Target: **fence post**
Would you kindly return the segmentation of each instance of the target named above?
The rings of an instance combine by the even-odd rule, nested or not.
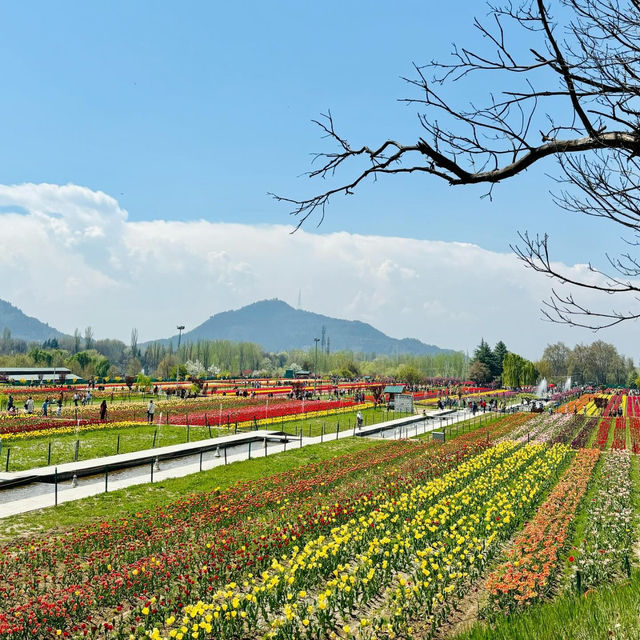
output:
[[[150,466],[150,482],[153,483],[154,469],[154,462],[152,459]]]
[[[157,433],[158,432],[157,429],[154,431],[153,440],[152,448],[155,448],[156,445]]]
[[[325,427],[325,423],[323,422],[321,426],[321,443],[322,443],[324,439]]]
[[[47,466],[49,466],[51,462],[51,451],[52,445],[51,441],[49,441],[48,446],[48,451]]]
[[[264,455],[266,458],[268,454],[267,451],[267,438],[265,435],[264,442]]]
[[[251,459],[251,441],[249,441],[248,446],[248,459]]]
[[[8,447],[7,450],[6,463],[5,468],[5,472],[8,472],[9,468],[10,453],[11,447]]]
[[[224,464],[227,465],[227,448],[225,445],[224,450]]]
[[[75,448],[74,461],[77,462],[78,460],[79,452],[79,448],[80,442],[78,438],[75,443]]]
[[[339,437],[339,422],[337,422],[336,431],[336,439],[340,438]]]
[[[57,467],[55,467],[54,474],[54,506],[57,506],[58,502],[58,486],[57,471]]]
[[[120,436],[118,433],[117,440],[116,454],[119,454],[120,446]]]
[[[191,442],[190,441],[190,426],[188,422],[187,423],[187,443]]]
[[[199,459],[199,469],[200,473],[202,471],[203,455],[202,449],[200,452]]]
[[[105,469],[105,493],[108,492],[108,469],[109,468]]]

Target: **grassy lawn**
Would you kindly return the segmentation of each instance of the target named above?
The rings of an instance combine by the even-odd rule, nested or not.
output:
[[[323,443],[273,454],[267,457],[237,462],[180,478],[166,480],[152,484],[139,485],[63,504],[58,506],[0,519],[0,541],[6,541],[19,535],[27,535],[52,530],[58,530],[80,525],[88,521],[115,518],[134,512],[157,507],[192,493],[208,491],[218,487],[223,490],[239,481],[255,479],[293,469],[313,462],[317,462],[382,444],[381,440],[355,437],[336,440],[328,440]],[[494,422],[498,417],[490,419],[465,421],[465,427],[453,428],[451,437]],[[419,439],[431,437],[427,434]]]
[[[187,431],[184,427],[169,425],[141,425],[81,432],[77,435],[73,433],[61,434],[54,437],[36,437],[10,441],[3,441],[2,470],[5,471],[6,453],[7,448],[11,448],[9,471],[17,471],[48,465],[49,443],[51,443],[51,458],[49,464],[54,465],[74,461],[76,440],[79,440],[78,459],[85,460],[122,453],[127,453],[152,448],[154,444],[158,447],[183,443],[187,441]],[[189,428],[189,439],[193,441],[209,438],[209,429],[203,426],[194,426]],[[220,435],[228,435],[229,431],[211,428],[212,437]]]
[[[192,493],[212,490],[218,487],[223,490],[239,481],[251,480],[275,474],[305,465],[379,445],[379,441],[356,437],[352,437],[287,451],[260,458],[237,462],[180,478],[170,479],[152,484],[139,485],[79,500],[48,508],[8,517],[0,520],[0,541],[5,542],[18,535],[27,535],[58,530],[80,525],[89,521],[115,518],[131,513],[155,508]]]
[[[12,441],[9,439],[3,440],[0,467],[5,470],[7,447],[11,449],[9,457],[9,471],[19,471],[43,466],[74,462],[76,441],[79,441],[78,460],[88,460],[118,453],[128,453],[152,448],[155,442],[156,447],[166,446],[226,435],[234,432],[223,429],[193,425],[189,427],[170,425],[141,425],[135,426],[65,434],[49,437],[36,436]],[[281,429],[295,435],[318,436],[324,431],[328,438],[338,430],[343,431],[354,428],[357,411],[339,414],[298,420],[292,419],[274,423],[260,429],[277,430]],[[371,408],[363,411],[364,424],[368,425],[393,418],[393,412]],[[49,443],[51,443],[51,457],[49,463]],[[396,417],[403,415],[398,413]]]
[[[525,612],[502,618],[491,626],[478,624],[469,631],[456,636],[456,640],[600,640],[610,638],[617,640],[636,640],[640,635],[640,625],[638,621],[638,600],[640,596],[640,572],[634,572],[630,581],[616,585],[602,588],[582,596],[574,595],[563,595],[552,602],[535,606]]]

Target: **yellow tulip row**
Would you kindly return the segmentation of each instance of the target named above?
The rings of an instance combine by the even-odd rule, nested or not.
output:
[[[240,585],[232,582],[213,594],[211,602],[186,606],[180,620],[170,617],[165,620],[164,635],[157,626],[147,633],[152,638],[234,637],[262,630],[271,639],[331,637],[337,625],[344,637],[359,634],[369,638],[379,630],[391,631],[398,623],[379,616],[373,620],[364,617],[354,621],[349,613],[357,603],[367,602],[386,589],[395,607],[407,591],[429,593],[429,610],[454,589],[456,581],[464,580],[473,568],[482,564],[493,542],[515,527],[518,520],[539,496],[557,468],[568,455],[568,449],[560,445],[549,450],[540,444],[519,448],[514,442],[504,442],[462,463],[453,471],[394,497],[383,495],[368,498],[369,511],[332,530],[329,535],[321,535],[276,561],[258,577],[251,576]],[[416,574],[410,586],[398,571],[414,567]]]
[[[586,406],[585,412],[587,416],[591,417],[593,416],[597,416],[601,415],[600,410],[596,405],[594,401],[595,398],[601,398],[603,397],[607,399],[607,403],[610,399],[611,395],[600,394],[593,397]]]
[[[371,629],[356,635],[363,640],[376,640],[380,637],[410,636],[416,630],[422,638],[430,637],[447,616],[451,599],[461,597],[472,581],[479,576],[489,560],[498,549],[502,540],[509,537],[535,506],[555,477],[554,473],[561,467],[569,454],[569,448],[561,444],[550,448],[537,444],[528,446],[513,457],[528,456],[527,449],[533,449],[537,452],[529,466],[519,474],[514,466],[509,478],[495,493],[491,494],[491,479],[485,486],[479,486],[473,498],[478,510],[459,508],[449,522],[448,528],[443,527],[443,536],[424,549],[416,549],[401,576],[395,576],[375,614],[370,618]],[[420,626],[417,630],[412,627],[412,620]]]

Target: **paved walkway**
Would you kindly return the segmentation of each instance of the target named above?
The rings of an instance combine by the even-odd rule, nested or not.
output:
[[[471,411],[464,410],[456,413],[437,412],[426,417],[415,415],[364,427],[359,430],[351,429],[315,437],[289,437],[285,440],[280,432],[260,431],[245,433],[97,459],[13,473],[0,473],[0,480],[36,478],[25,485],[0,491],[0,518],[51,506],[149,482],[156,482],[187,475],[231,463],[282,452],[291,449],[356,435],[363,437],[392,438],[414,437],[471,418]],[[115,467],[124,461],[129,466],[112,472],[108,466]],[[54,482],[56,471],[58,481]]]

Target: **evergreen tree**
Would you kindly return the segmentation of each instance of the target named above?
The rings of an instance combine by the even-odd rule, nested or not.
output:
[[[496,377],[501,376],[503,372],[503,364],[504,358],[507,354],[508,350],[504,342],[500,340],[495,346],[493,352],[495,364]]]
[[[475,349],[473,361],[482,363],[489,371],[492,377],[496,377],[496,367],[494,355],[487,342],[483,339],[481,339],[481,344]]]

